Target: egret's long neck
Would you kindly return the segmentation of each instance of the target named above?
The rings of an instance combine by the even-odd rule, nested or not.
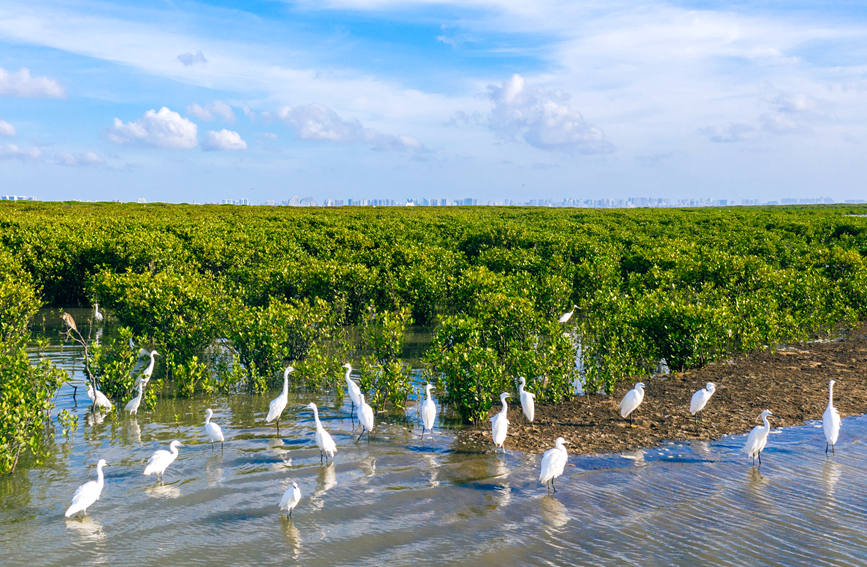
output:
[[[205,425],[208,425],[210,421],[211,417],[211,415],[209,412],[207,415],[206,413]]]
[[[345,379],[348,383],[350,380],[351,368],[347,368],[345,374]]]
[[[313,407],[313,410],[315,423],[317,428],[321,427],[320,418],[319,420],[318,412],[318,408]]]
[[[155,358],[153,353],[151,353],[150,356],[150,362],[145,372],[145,374],[151,374],[155,365]]]
[[[832,406],[833,404],[833,384],[829,384],[829,406]]]
[[[427,400],[431,400],[431,395],[430,393],[431,389],[432,388],[428,387],[426,389],[426,398]]]
[[[767,418],[767,415],[763,415],[762,417],[764,425],[766,431],[769,431],[770,429],[770,424]]]
[[[97,472],[98,476],[97,481],[98,485],[102,486],[104,483],[104,477],[103,473],[102,466],[98,466],[97,468]]]
[[[282,394],[284,397],[288,395],[288,372],[284,373],[283,389]]]
[[[170,452],[173,454],[171,455],[177,456],[178,452],[178,447],[175,445],[171,445],[170,448]]]
[[[504,415],[508,414],[507,413],[508,406],[505,398],[503,398],[502,401],[502,406],[501,413]]]

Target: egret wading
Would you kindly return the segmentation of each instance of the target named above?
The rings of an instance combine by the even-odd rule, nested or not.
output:
[[[755,460],[758,459],[758,465],[761,466],[761,453],[765,447],[770,429],[770,425],[767,416],[774,416],[768,409],[762,411],[759,416],[763,421],[763,425],[754,427],[748,436],[744,448],[744,452],[748,457],[752,459],[752,463],[755,467]]]
[[[827,454],[830,448],[831,453],[834,454],[834,447],[838,439],[841,426],[841,418],[839,413],[833,405],[833,388],[835,384],[835,380],[830,380],[829,385],[829,398],[827,407],[822,418],[824,434],[826,439],[826,448],[825,453]]]
[[[156,475],[162,482],[164,473],[170,464],[175,461],[178,455],[178,448],[183,446],[179,441],[173,440],[170,444],[170,450],[159,450],[155,451],[148,461],[143,473],[145,475]]]
[[[281,511],[285,510],[287,516],[291,518],[292,516],[292,512],[299,502],[301,498],[301,493],[297,483],[293,481],[291,487],[284,492],[279,507]]]
[[[105,459],[100,459],[97,464],[97,481],[89,481],[79,487],[74,493],[71,504],[65,512],[67,518],[79,513],[86,514],[86,509],[97,501],[101,494],[104,484],[103,467],[107,466]]]
[[[434,388],[432,384],[429,383],[425,385],[426,397],[421,409],[421,414],[423,425],[422,436],[425,430],[432,431],[433,426],[436,418],[437,409],[430,392]]]
[[[629,417],[630,423],[631,425],[633,422],[633,413],[639,406],[642,402],[645,394],[644,390],[645,384],[639,381],[623,398],[619,405],[620,409],[620,413],[623,418]]]
[[[288,398],[288,375],[295,369],[291,366],[287,366],[283,375],[283,389],[281,394],[276,398],[270,402],[269,411],[264,422],[269,423],[276,419],[276,425],[278,436],[279,434],[279,419],[287,404]]]
[[[694,416],[704,408],[715,391],[716,387],[714,383],[708,382],[705,387],[695,392],[691,398],[689,412]]]
[[[554,484],[554,479],[559,477],[563,474],[565,466],[568,460],[568,454],[565,447],[565,441],[563,437],[558,437],[555,442],[555,447],[546,451],[543,456],[541,463],[541,468],[539,482],[546,484],[549,494],[553,488],[555,494],[557,489]],[[550,487],[547,485],[550,481]]]
[[[220,426],[217,424],[211,421],[214,412],[208,407],[205,414],[205,423],[204,427],[205,433],[213,448],[213,444],[216,442],[221,442],[221,453],[223,449],[224,436]]]
[[[320,462],[322,463],[324,459],[332,459],[337,451],[337,447],[332,437],[324,428],[321,423],[319,418],[317,405],[311,402],[306,406],[313,411],[316,429],[315,438],[316,444],[320,451]]]
[[[362,429],[362,431],[355,443],[359,441],[366,431],[367,432],[368,444],[370,440],[370,433],[374,426],[374,415],[371,406],[366,403],[364,394],[359,393],[359,405],[357,411],[357,417]]]
[[[150,379],[152,375],[154,369],[155,363],[155,356],[161,356],[156,350],[152,350],[148,353],[145,349],[141,349],[139,354],[146,354],[150,357],[150,361],[147,367],[141,373],[136,380],[136,385],[142,383],[145,387]]]
[[[509,424],[507,417],[508,407],[505,399],[512,396],[507,392],[502,392],[500,396],[502,407],[499,413],[491,418],[492,428],[492,438],[496,448],[502,448],[505,454],[504,442],[506,438]]]
[[[139,382],[137,386],[138,394],[128,402],[125,406],[124,411],[128,412],[132,416],[136,415],[140,405],[142,399],[144,386],[144,382]]]
[[[535,410],[534,407],[535,394],[532,393],[525,390],[526,381],[525,377],[519,377],[519,399],[522,409],[523,414],[529,422],[533,422]]]
[[[94,390],[92,386],[88,382],[87,391],[88,397],[96,408],[110,410],[114,407],[111,402],[99,389]]]
[[[104,318],[103,314],[99,311],[99,308],[98,303],[94,303],[94,308],[93,319],[97,322],[101,322],[105,319]]]
[[[360,405],[359,401],[361,392],[359,387],[355,382],[351,380],[350,376],[352,369],[351,364],[347,363],[341,366],[346,369],[345,375],[344,377],[346,382],[348,395],[349,395],[352,406],[351,411],[351,415],[354,415],[356,407]]]

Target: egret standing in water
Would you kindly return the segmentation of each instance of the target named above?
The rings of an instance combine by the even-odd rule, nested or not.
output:
[[[425,387],[426,393],[426,398],[421,409],[421,414],[423,425],[422,436],[426,429],[432,432],[432,430],[436,417],[437,409],[435,404],[431,397],[430,391],[434,388],[432,384],[427,383]]]
[[[148,365],[139,376],[136,381],[136,385],[142,383],[145,387],[150,379],[152,375],[154,369],[155,363],[155,356],[161,356],[156,350],[152,350],[148,352],[144,349],[140,349],[140,355],[145,354],[150,357],[150,361]]]
[[[93,317],[96,322],[101,322],[105,319],[104,318],[103,314],[99,311],[98,304],[99,303],[94,303],[94,312]]]
[[[577,306],[573,305],[572,310],[569,311],[560,316],[558,320],[561,323],[566,323],[570,320],[574,313],[575,309],[577,309]]]
[[[534,421],[534,404],[535,394],[532,393],[525,390],[526,381],[525,377],[519,377],[519,399],[522,409],[524,415],[529,422]]]
[[[352,369],[351,364],[347,363],[341,366],[346,369],[345,375],[345,379],[347,386],[347,392],[350,398],[352,406],[351,411],[354,412],[355,408],[360,405],[359,401],[361,392],[359,387],[355,382],[351,380],[350,376]]]
[[[834,447],[838,439],[841,426],[841,418],[838,411],[833,405],[833,388],[835,384],[835,380],[830,380],[829,385],[829,398],[828,405],[823,415],[823,428],[826,440],[826,448],[825,453],[827,454],[830,446],[831,453],[834,454]]]
[[[555,447],[546,451],[543,456],[541,463],[541,470],[539,480],[540,483],[545,483],[549,493],[553,490],[556,494],[556,488],[554,484],[554,479],[562,475],[568,459],[568,454],[565,447],[565,441],[563,437],[558,437],[555,442]],[[550,487],[547,486],[550,481]]]
[[[280,511],[285,510],[288,517],[292,518],[292,512],[299,502],[301,498],[301,493],[297,483],[293,481],[291,487],[284,492],[279,507]]]
[[[619,405],[621,416],[624,418],[629,417],[631,423],[633,423],[633,418],[632,414],[642,402],[645,394],[644,390],[645,384],[639,381],[623,398]]]
[[[508,407],[507,405],[506,398],[511,397],[507,391],[500,394],[500,398],[502,406],[500,412],[491,418],[492,426],[492,438],[496,448],[502,448],[505,453],[504,443],[507,433],[509,422],[507,418]]]
[[[124,409],[124,411],[128,412],[131,416],[135,416],[140,405],[142,398],[143,394],[144,382],[140,381],[137,386],[138,394],[127,403]]]
[[[754,467],[756,458],[757,458],[759,467],[761,466],[761,453],[766,445],[770,427],[767,417],[773,415],[768,409],[762,411],[759,417],[763,420],[763,425],[754,427],[748,436],[744,447],[744,451],[753,462]]]
[[[370,440],[370,433],[374,426],[374,416],[372,408],[365,402],[365,398],[363,394],[359,393],[359,405],[357,411],[357,418],[363,430],[356,441],[357,443],[359,441],[366,431],[368,435],[368,443]]]
[[[156,475],[162,481],[164,472],[167,468],[178,456],[178,447],[184,446],[179,441],[173,440],[170,444],[170,451],[162,450],[158,450],[150,457],[144,470],[144,475]]]
[[[216,442],[221,442],[221,453],[223,449],[224,437],[220,425],[210,421],[213,415],[213,411],[209,408],[206,410],[204,430],[206,435],[212,446]]]
[[[110,410],[114,407],[111,402],[99,389],[94,390],[90,383],[88,383],[87,392],[88,397],[96,408]]]
[[[714,383],[708,382],[705,387],[695,392],[692,397],[690,403],[690,413],[694,416],[705,407],[711,397],[714,393],[716,388]]]
[[[264,422],[269,423],[276,419],[276,424],[278,435],[279,433],[279,419],[287,404],[288,398],[288,375],[295,369],[291,366],[287,366],[284,372],[283,379],[283,389],[281,394],[276,398],[270,402],[269,411]]]
[[[100,459],[97,464],[97,481],[89,481],[79,487],[73,495],[72,502],[66,511],[64,516],[68,518],[80,512],[86,515],[86,509],[98,500],[104,485],[103,469],[107,464],[104,459]]]
[[[330,434],[325,430],[320,421],[318,413],[318,409],[315,403],[311,402],[306,406],[313,411],[316,429],[315,437],[316,443],[320,451],[320,462],[322,463],[323,459],[333,458],[337,450],[336,444]]]

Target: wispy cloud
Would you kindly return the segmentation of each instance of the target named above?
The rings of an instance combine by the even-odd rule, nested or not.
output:
[[[32,76],[28,68],[22,68],[16,72],[10,72],[0,67],[0,95],[5,96],[12,96],[26,98],[44,97],[53,98],[63,98],[65,95],[65,91],[61,85],[55,80],[47,77],[36,77]]]
[[[708,126],[700,129],[699,132],[704,135],[711,141],[717,143],[731,143],[744,141],[755,137],[756,132],[756,128],[750,124],[742,123],[732,123],[722,126]]]
[[[310,104],[296,107],[284,106],[279,109],[278,116],[282,121],[293,129],[298,137],[304,140],[316,140],[340,143],[364,143],[377,150],[418,150],[422,148],[420,142],[412,137],[387,134],[364,126],[357,119],[345,119],[332,109],[319,104]]]
[[[136,143],[154,147],[176,149],[188,149],[197,146],[197,125],[166,107],[162,107],[159,111],[149,110],[140,119],[126,123],[115,117],[113,126],[108,130],[108,138],[118,144]]]
[[[218,100],[204,106],[195,103],[187,106],[187,113],[198,119],[205,121],[213,121],[217,119],[221,119],[228,122],[234,122],[235,116],[231,106],[224,102]]]
[[[53,160],[56,164],[68,167],[81,167],[106,165],[106,160],[100,154],[91,151],[77,153],[59,152],[53,155]]]
[[[0,159],[17,159],[26,161],[39,159],[42,155],[41,151],[38,147],[22,148],[15,144],[0,144]]]
[[[178,54],[177,59],[185,66],[190,66],[198,64],[203,64],[207,63],[207,59],[201,50],[199,50],[193,53],[189,52]]]
[[[17,133],[16,129],[13,125],[8,122],[4,120],[0,119],[0,136],[15,136]]]

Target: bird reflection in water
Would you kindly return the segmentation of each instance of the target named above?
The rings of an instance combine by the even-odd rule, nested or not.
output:
[[[145,488],[145,492],[149,497],[159,499],[173,499],[178,498],[181,494],[180,489],[174,486],[165,484],[156,484]]]
[[[140,445],[141,443],[141,429],[134,416],[125,424],[125,431],[128,442],[133,444]]]
[[[833,495],[837,484],[841,476],[842,472],[840,464],[830,459],[824,463],[822,470],[822,480],[826,497],[830,499]]]
[[[296,560],[300,557],[302,540],[300,532],[291,518],[281,515],[281,519],[283,532],[288,548],[291,553],[294,560]]]
[[[215,452],[205,460],[205,475],[209,486],[213,486],[219,483],[222,479],[224,474],[223,465],[223,454]]]
[[[539,508],[540,518],[548,525],[557,528],[565,526],[569,520],[568,510],[565,505],[558,500],[552,495],[546,495],[540,499]]]
[[[82,541],[90,543],[100,541],[105,539],[105,534],[102,525],[88,515],[85,515],[66,519],[66,524],[67,528],[74,532],[80,537]]]
[[[324,506],[324,502],[321,497],[330,489],[337,485],[336,474],[336,466],[332,462],[320,468],[317,474],[317,485],[310,500],[311,505],[318,510]]]

